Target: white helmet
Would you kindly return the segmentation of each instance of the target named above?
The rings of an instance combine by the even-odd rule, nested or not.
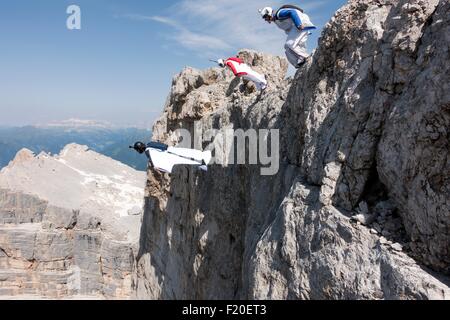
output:
[[[218,59],[220,60],[217,60],[218,65],[223,68],[224,66],[225,68],[225,63],[223,59]]]
[[[262,18],[266,18],[268,16],[273,16],[273,12],[274,10],[270,7],[266,7],[264,8],[259,10],[260,15],[261,13]]]

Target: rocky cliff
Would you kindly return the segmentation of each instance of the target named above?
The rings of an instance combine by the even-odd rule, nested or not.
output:
[[[224,70],[214,69],[203,71],[187,68],[174,78],[164,112],[154,129],[154,138],[172,144],[178,141],[177,129],[184,129],[192,133],[200,128],[202,145],[211,139],[205,132],[215,128],[219,133],[229,129],[280,129],[280,168],[275,176],[262,176],[259,165],[231,165],[229,157],[205,173],[188,167],[178,167],[170,177],[149,169],[137,267],[133,285],[138,298],[155,299],[449,299],[450,227],[450,107],[449,85],[450,3],[445,0],[350,0],[325,27],[317,49],[305,67],[298,71],[293,79],[285,79],[287,64],[284,59],[244,50],[239,54],[247,63],[268,75],[270,88],[260,96],[250,83],[242,83]],[[215,152],[227,155],[232,152],[224,145]]]
[[[52,156],[44,153],[36,156],[29,150],[22,150],[10,164],[0,172],[0,299],[10,298],[51,299],[123,299],[130,298],[132,294],[131,283],[137,248],[144,193],[145,173],[138,172],[120,163],[89,150],[85,146],[69,145],[58,155]]]

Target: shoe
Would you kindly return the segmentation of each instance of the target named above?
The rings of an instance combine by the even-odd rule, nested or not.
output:
[[[304,59],[300,62],[299,62],[295,68],[298,69],[302,67],[306,62],[306,59]]]
[[[266,84],[262,86],[261,85],[261,90],[262,92],[266,90],[268,88],[269,84],[267,80],[267,77],[266,80]]]

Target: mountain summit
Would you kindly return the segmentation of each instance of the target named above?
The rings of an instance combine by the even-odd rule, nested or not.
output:
[[[0,296],[16,298],[127,298],[131,296],[131,278],[137,247],[144,194],[145,174],[90,150],[85,146],[72,144],[67,146],[57,155],[42,153],[36,156],[30,151],[25,149],[19,152],[14,160],[0,172]]]

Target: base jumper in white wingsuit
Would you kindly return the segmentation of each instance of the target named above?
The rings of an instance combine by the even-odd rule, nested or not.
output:
[[[314,25],[307,14],[305,14],[301,8],[291,5],[285,5],[276,11],[275,11],[270,7],[266,7],[260,10],[259,11],[264,20],[270,23],[274,22],[280,29],[284,30],[287,35],[287,40],[285,44],[285,51],[288,61],[296,68],[300,68],[306,61],[309,56],[306,46],[308,37],[311,34],[310,31],[316,29]]]
[[[258,90],[265,90],[267,87],[267,81],[265,76],[260,74],[252,69],[251,67],[245,64],[243,60],[237,57],[231,57],[227,59],[219,59],[217,62],[219,66],[223,68],[228,67],[233,73],[237,77],[241,77],[247,80],[254,82]]]
[[[136,142],[134,146],[130,146],[130,149],[133,149],[140,154],[146,154],[152,167],[159,171],[167,173],[172,173],[173,168],[178,165],[192,165],[198,167],[200,170],[207,171],[207,167],[212,158],[211,151],[206,151],[204,152],[199,150],[182,148],[171,147],[165,144],[157,142],[152,142],[145,144],[142,142]]]

